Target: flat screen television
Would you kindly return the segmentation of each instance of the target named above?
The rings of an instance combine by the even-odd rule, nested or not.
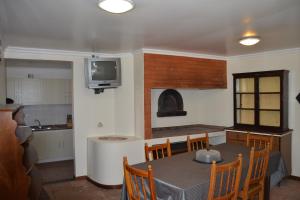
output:
[[[113,88],[121,85],[121,62],[120,58],[86,58],[85,60],[86,82],[87,87],[93,89]]]

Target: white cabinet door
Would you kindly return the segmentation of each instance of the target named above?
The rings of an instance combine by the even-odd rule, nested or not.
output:
[[[35,147],[38,155],[38,162],[45,162],[54,161],[58,159],[59,158],[59,154],[61,143],[61,138],[59,134],[53,133],[53,131],[41,131],[39,132],[34,132],[33,135],[32,145]]]
[[[7,84],[6,88],[7,92],[7,97],[13,99],[16,104],[22,104],[21,87],[22,83],[20,79],[12,78],[7,78]]]
[[[15,78],[7,77],[7,96],[13,99],[16,103],[25,105],[48,104],[72,104],[72,80],[60,79],[33,79]]]
[[[60,153],[62,153],[62,157],[66,158],[66,159],[70,158],[74,158],[73,141],[73,130],[69,129],[71,130],[64,130],[64,132],[62,134],[62,150],[61,148],[62,152]]]
[[[38,161],[39,163],[56,161],[73,159],[74,158],[73,147],[73,132],[70,128],[70,130],[60,130],[46,131],[42,131],[34,132],[33,135],[32,145],[36,148],[38,155],[39,160]]]
[[[22,79],[22,83],[21,87],[22,93],[22,104],[25,105],[31,105],[40,104],[42,103],[41,92],[41,80],[37,79]]]

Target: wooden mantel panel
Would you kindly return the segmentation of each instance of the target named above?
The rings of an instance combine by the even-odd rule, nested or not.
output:
[[[144,54],[144,109],[145,131],[145,139],[149,139],[152,138],[151,120],[151,88],[185,88],[204,89],[227,88],[227,74],[226,61],[222,60],[218,60],[208,59],[177,56],[154,54]]]
[[[144,54],[144,73],[145,87],[156,88],[197,88],[202,89],[223,88],[227,87],[226,61],[222,60],[218,60],[186,57],[154,54]]]

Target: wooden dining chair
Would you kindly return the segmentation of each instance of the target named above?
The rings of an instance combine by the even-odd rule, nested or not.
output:
[[[188,152],[194,151],[200,149],[205,149],[209,147],[209,141],[208,134],[209,133],[205,132],[205,137],[197,138],[195,138],[191,139],[190,136],[187,136],[187,142]]]
[[[147,143],[145,143],[145,155],[146,161],[150,161],[150,159],[154,159],[153,160],[164,158],[165,156],[170,157],[171,157],[171,146],[169,140],[168,138],[166,142],[167,143],[153,145],[149,147]]]
[[[236,200],[238,196],[239,187],[242,169],[242,154],[239,154],[237,159],[233,162],[220,165],[217,165],[215,161],[212,162],[211,168],[210,183],[208,196],[208,200]]]
[[[269,144],[267,144],[266,148],[262,150],[255,151],[254,147],[251,148],[249,163],[249,166],[247,176],[245,180],[244,186],[242,190],[239,194],[239,197],[243,199],[244,200],[253,199],[255,195],[259,195],[259,200],[263,200],[264,198],[264,193],[265,179],[267,171],[269,159]]]
[[[269,150],[272,151],[273,141],[273,136],[268,136],[253,134],[247,133],[247,147],[254,147],[254,149],[264,149],[269,143]]]
[[[127,192],[129,200],[141,200],[139,199],[148,200],[146,199],[152,200],[156,200],[155,183],[154,185],[153,172],[151,166],[152,165],[148,165],[148,169],[147,171],[135,168],[129,165],[128,162],[127,157],[124,157],[123,160],[124,176],[126,187]],[[146,184],[148,184],[148,186],[149,190],[145,189],[147,188]],[[148,193],[145,191],[149,191]]]

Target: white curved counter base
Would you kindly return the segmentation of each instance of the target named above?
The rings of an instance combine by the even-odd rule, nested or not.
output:
[[[100,137],[89,137],[87,147],[88,145],[87,156],[87,174],[89,178],[98,183],[102,185],[109,186],[114,186],[119,185],[123,183],[123,157],[127,156],[129,164],[134,164],[146,161],[145,160],[144,149],[144,140],[133,137],[129,137],[125,140],[114,141],[97,139]],[[114,136],[117,137],[125,137],[123,136]]]

